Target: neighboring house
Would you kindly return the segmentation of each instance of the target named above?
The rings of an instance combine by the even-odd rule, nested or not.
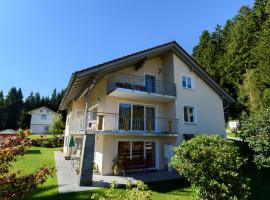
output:
[[[68,109],[65,134],[64,151],[66,155],[71,151],[69,146],[71,134],[75,141],[75,147],[81,151],[80,180],[80,185],[91,185],[93,161],[97,165],[100,175],[112,174],[113,159],[117,156],[125,163],[125,168],[130,170],[140,168],[146,168],[160,170],[169,168],[168,164],[173,153],[173,146],[179,145],[184,140],[201,133],[210,134],[218,134],[222,137],[226,137],[225,132],[224,107],[233,102],[232,98],[196,63],[192,57],[175,42],[171,42],[149,49],[145,50],[73,73],[69,82],[68,87],[60,105],[61,110]]]
[[[32,134],[45,134],[49,132],[49,128],[52,123],[55,113],[54,111],[48,108],[43,106],[32,110],[28,112],[31,116],[30,131],[31,129]]]
[[[17,134],[18,133],[14,130],[12,129],[6,129],[1,131],[0,132],[0,136],[4,136],[5,137],[9,136],[13,136]]]

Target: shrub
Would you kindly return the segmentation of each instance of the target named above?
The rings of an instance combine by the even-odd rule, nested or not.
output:
[[[24,132],[26,136],[28,136],[32,135],[32,134],[31,130],[27,129],[25,129]]]
[[[30,140],[32,141],[32,146],[43,147],[51,148],[54,147],[62,147],[63,145],[63,137],[56,137],[50,138],[46,138],[42,136],[42,137],[35,139]]]
[[[131,181],[127,179],[126,190],[125,192],[120,192],[117,190],[117,186],[118,186],[116,181],[112,181],[110,185],[110,189],[106,190],[104,194],[103,195],[96,193],[91,196],[91,199],[94,200],[120,200],[118,199],[125,200],[150,200],[151,198],[151,191],[149,190],[148,189],[147,185],[145,184],[141,181],[136,181],[135,185],[133,185]]]
[[[238,129],[237,131],[240,137],[244,140],[248,141],[249,146],[255,153],[254,157],[254,161],[259,168],[270,168],[270,109],[265,109],[265,110],[254,113],[249,116],[247,114],[243,114],[241,117]]]
[[[181,144],[179,147],[175,148],[175,155],[173,156],[171,164],[178,172],[187,178],[195,189],[198,199],[203,199],[214,200],[218,199],[223,200],[234,199],[232,200],[241,199],[247,199],[249,195],[248,179],[242,178],[240,168],[245,163],[244,159],[240,157],[237,147],[233,145],[232,141],[222,139],[218,136],[213,136],[199,135]]]

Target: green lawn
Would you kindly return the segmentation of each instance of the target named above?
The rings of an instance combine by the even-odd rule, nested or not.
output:
[[[23,157],[19,156],[17,162],[13,166],[12,170],[15,171],[19,170],[22,175],[33,172],[37,169],[45,165],[53,167],[55,166],[54,157],[54,151],[58,150],[58,148],[32,147],[28,151]],[[193,191],[192,191],[187,182],[183,179],[180,180],[164,181],[152,184],[149,184],[149,188],[153,191],[153,196],[152,196],[154,200],[192,200]],[[39,186],[37,190],[28,195],[27,195],[25,199],[53,200],[57,199],[58,200],[74,200],[72,199],[89,200],[92,193],[97,192],[104,192],[105,189],[94,190],[81,192],[72,193],[64,194],[58,194],[57,183],[56,175],[52,178],[50,177],[43,186]],[[124,189],[118,189],[122,192],[124,192]]]

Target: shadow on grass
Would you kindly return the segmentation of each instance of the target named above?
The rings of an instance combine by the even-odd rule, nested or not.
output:
[[[25,154],[41,154],[41,151],[39,150],[27,150]]]
[[[189,187],[190,187],[190,183],[184,178],[180,178],[182,179],[168,180],[162,181],[149,183],[147,184],[150,190],[161,193],[166,193],[171,192],[176,190],[181,190],[181,193],[182,192],[189,192],[181,189],[183,189]]]

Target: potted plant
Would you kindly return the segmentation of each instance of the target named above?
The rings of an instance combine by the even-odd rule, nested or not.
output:
[[[123,163],[118,157],[117,155],[113,160],[113,167],[112,165],[113,174],[117,176],[121,175],[123,172]]]

